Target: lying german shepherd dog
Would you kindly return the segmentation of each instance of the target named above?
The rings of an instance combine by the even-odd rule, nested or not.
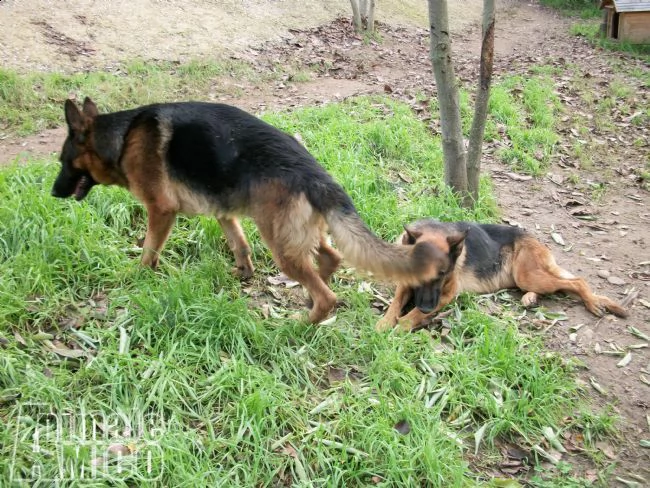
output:
[[[161,251],[178,213],[214,215],[218,220],[235,256],[237,270],[242,277],[250,277],[253,272],[249,246],[236,217],[247,216],[253,219],[280,269],[307,289],[313,304],[308,317],[313,324],[322,321],[335,306],[336,296],[326,284],[341,262],[341,255],[327,243],[325,233],[328,227],[344,257],[352,264],[379,277],[414,286],[430,281],[438,269],[434,262],[439,251],[428,241],[407,247],[386,243],[373,234],[360,218],[349,196],[296,139],[240,109],[228,105],[192,102],[149,105],[117,113],[100,114],[92,101],[86,97],[82,112],[70,99],[65,102],[65,116],[69,131],[60,156],[62,168],[53,186],[52,195],[61,198],[72,196],[81,201],[96,184],[119,185],[128,189],[147,208],[148,220],[141,263],[156,268]],[[318,271],[313,267],[312,256],[317,260]]]
[[[536,304],[539,295],[565,292],[579,297],[590,312],[599,317],[607,311],[621,317],[627,316],[625,309],[607,297],[594,295],[584,279],[576,277],[556,264],[554,257],[545,245],[521,229],[503,225],[487,225],[461,222],[445,223],[429,219],[418,221],[406,227],[400,241],[407,248],[427,242],[436,249],[434,278],[425,284],[416,287],[406,284],[398,284],[395,297],[383,318],[378,321],[376,329],[380,331],[390,329],[399,323],[400,329],[407,331],[416,327],[448,304],[461,292],[491,293],[506,288],[518,288],[526,292],[522,298],[522,304],[527,307]],[[403,309],[412,299],[414,308],[402,316]]]

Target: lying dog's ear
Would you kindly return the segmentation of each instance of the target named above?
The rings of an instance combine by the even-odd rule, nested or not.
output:
[[[83,114],[88,117],[93,118],[95,118],[99,113],[97,108],[94,102],[88,97],[87,96],[84,100],[83,107]]]
[[[462,252],[464,246],[464,242],[470,229],[469,226],[460,228],[456,233],[451,235],[447,236],[447,241],[449,245],[450,250],[449,255],[452,260],[456,260]]]
[[[65,115],[65,119],[69,129],[73,133],[82,133],[85,128],[84,118],[82,114],[76,105],[72,100],[68,99],[65,103],[64,110]]]
[[[403,234],[402,243],[404,245],[414,245],[418,238],[422,236],[422,231],[418,230],[411,225],[405,224],[404,227],[405,233]]]

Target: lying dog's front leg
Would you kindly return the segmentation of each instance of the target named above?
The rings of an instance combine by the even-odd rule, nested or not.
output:
[[[376,323],[375,330],[381,332],[391,329],[396,325],[403,308],[412,296],[412,289],[404,284],[398,284],[396,291],[395,296],[384,316]]]
[[[423,321],[432,316],[440,309],[438,307],[436,311],[428,313],[421,312],[418,308],[415,307],[405,315],[399,318],[398,323],[398,329],[403,332],[409,332],[420,325]]]
[[[426,320],[436,315],[455,298],[457,291],[457,285],[455,281],[449,281],[443,285],[443,292],[439,302],[433,311],[426,313],[421,311],[416,307],[398,320],[398,329],[404,332],[409,332],[421,325]]]
[[[162,211],[153,205],[148,207],[148,224],[147,231],[143,247],[143,252],[141,260],[141,264],[155,269],[157,267],[160,253],[168,237],[175,220],[176,212],[172,211]]]

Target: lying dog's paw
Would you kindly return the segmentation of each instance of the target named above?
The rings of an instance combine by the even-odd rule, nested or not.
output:
[[[391,329],[396,325],[397,321],[388,317],[385,316],[378,320],[375,326],[375,331],[379,332],[383,332],[387,331]]]
[[[533,292],[528,292],[523,295],[523,296],[521,300],[522,305],[526,308],[529,308],[537,305],[538,301],[538,294],[537,294]]]
[[[403,318],[398,320],[398,324],[397,329],[401,332],[410,332],[416,327],[420,324],[418,323],[414,323],[414,321],[410,319],[406,318]]]

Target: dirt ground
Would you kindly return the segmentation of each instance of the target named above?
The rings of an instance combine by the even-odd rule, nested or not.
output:
[[[618,486],[615,476],[638,482],[640,486],[650,486],[650,450],[640,447],[640,440],[649,438],[650,384],[650,355],[648,347],[631,349],[631,362],[618,368],[628,347],[650,342],[631,333],[630,326],[650,336],[650,196],[639,175],[650,154],[650,130],[620,118],[614,128],[598,126],[585,100],[576,94],[573,77],[556,75],[556,89],[566,109],[562,120],[564,136],[545,178],[529,179],[513,173],[493,156],[502,142],[486,143],[484,169],[493,179],[504,221],[529,229],[552,248],[560,264],[585,277],[598,292],[629,303],[630,319],[595,318],[572,300],[543,300],[549,310],[566,312],[568,319],[556,322],[524,318],[521,326],[543,336],[549,347],[583,363],[579,374],[595,404],[609,407],[622,418],[619,440],[612,445],[599,445],[604,464],[616,463],[610,486]],[[58,1],[56,12],[48,0],[17,1],[0,2],[0,55],[3,65],[23,69],[74,70],[103,67],[134,57],[176,59],[227,54],[253,60],[260,71],[277,62],[322,63],[329,67],[310,82],[296,83],[287,80],[263,86],[242,83],[237,98],[225,91],[218,99],[255,111],[332,101],[363,93],[387,93],[415,105],[415,92],[435,94],[429,62],[425,11],[419,2],[379,2],[378,20],[391,23],[380,25],[383,42],[366,45],[352,33],[346,20],[332,20],[341,12],[347,14],[347,1],[304,2],[302,9],[294,9],[296,1],[221,2],[219,9],[210,2],[134,1],[100,2]],[[620,80],[636,88],[635,103],[641,109],[649,105],[650,89],[618,68],[622,63],[647,71],[650,67],[638,61],[592,48],[584,40],[568,35],[569,21],[531,1],[499,1],[495,74],[528,73],[532,65],[569,66],[598,91]],[[450,1],[457,71],[462,82],[473,83],[478,65],[480,1]],[[0,140],[0,163],[22,156],[57,152],[65,134],[60,128],[25,138]],[[594,165],[584,168],[576,162],[569,147],[577,142],[594,151]],[[579,465],[587,477],[594,475],[595,467],[571,454],[564,460]],[[431,130],[439,131],[439,122],[431,120]],[[592,385],[596,382],[603,389],[601,394]],[[576,131],[586,125],[586,134]],[[165,41],[174,35],[174,44]]]

